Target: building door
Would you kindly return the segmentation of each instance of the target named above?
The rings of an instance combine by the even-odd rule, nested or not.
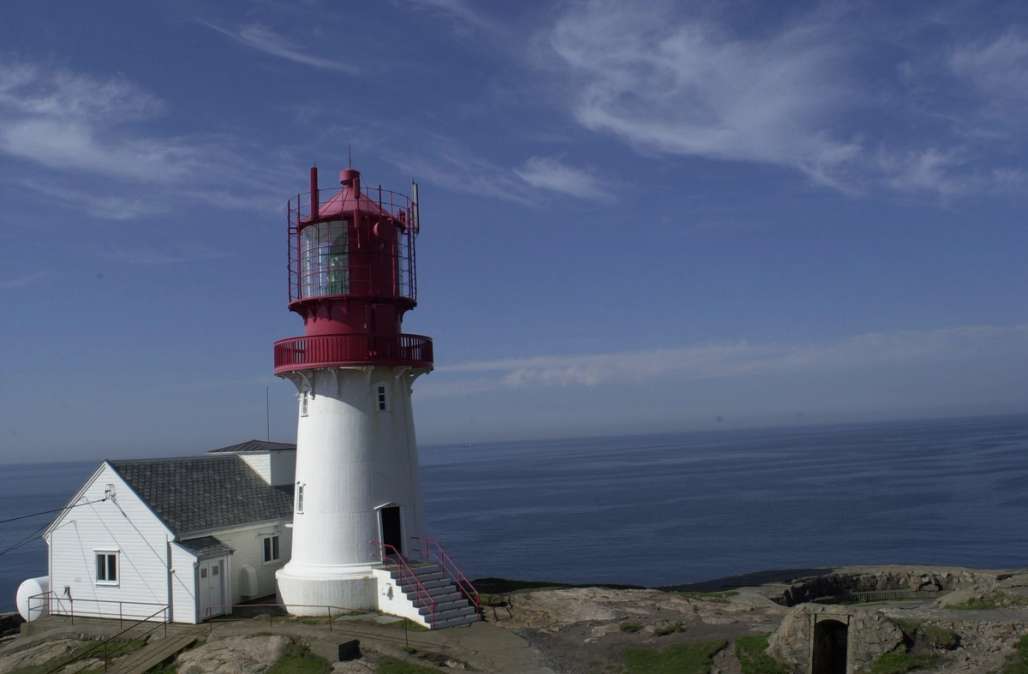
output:
[[[400,510],[399,506],[386,506],[379,510],[380,514],[382,537],[382,541],[385,545],[390,546],[385,548],[385,555],[394,553],[394,550],[402,555],[404,553],[402,540],[402,536]]]
[[[812,674],[847,674],[848,628],[847,624],[834,620],[822,620],[815,624],[813,639],[813,651]]]
[[[198,568],[198,591],[200,614],[200,619],[203,620],[226,613],[228,608],[225,604],[224,561],[220,560],[206,560],[199,563]]]

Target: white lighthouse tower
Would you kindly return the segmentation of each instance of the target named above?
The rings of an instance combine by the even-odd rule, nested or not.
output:
[[[416,184],[410,197],[378,188],[363,190],[358,170],[342,170],[339,186],[319,191],[316,167],[311,169],[310,195],[300,195],[289,202],[289,308],[304,318],[305,334],[275,343],[275,373],[295,383],[299,401],[292,549],[290,562],[276,573],[279,595],[292,614],[320,616],[335,609],[370,608],[403,615],[432,627],[460,624],[477,618],[477,594],[438,544],[424,536],[411,396],[414,380],[434,367],[431,338],[400,333],[403,314],[416,306],[415,242],[419,221]]]

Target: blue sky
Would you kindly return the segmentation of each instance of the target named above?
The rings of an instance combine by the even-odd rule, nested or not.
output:
[[[1025,192],[1028,185],[1028,7],[1022,3],[496,2],[428,0],[363,3],[310,2],[44,3],[8,0],[0,31],[0,462],[193,452],[265,433],[264,386],[271,385],[273,437],[295,437],[293,387],[271,376],[271,342],[302,331],[300,320],[286,310],[284,203],[305,186],[306,168],[316,161],[326,182],[345,163],[348,144],[367,184],[404,189],[412,175],[423,184],[423,228],[419,243],[420,304],[404,327],[436,339],[437,370],[416,384],[417,422],[422,443],[1025,411],[1028,407]]]

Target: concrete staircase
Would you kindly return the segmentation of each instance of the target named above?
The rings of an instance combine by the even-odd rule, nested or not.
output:
[[[438,629],[466,625],[479,621],[480,617],[474,606],[457,585],[438,564],[429,562],[411,562],[409,567],[417,577],[417,583],[401,565],[386,564],[384,569],[388,571],[394,585],[400,589],[415,608],[422,619],[421,622],[431,629]],[[430,599],[418,590],[418,583],[430,595]],[[435,602],[435,613],[432,612],[432,602]]]

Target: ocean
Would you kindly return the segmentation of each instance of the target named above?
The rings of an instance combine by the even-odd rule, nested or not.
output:
[[[580,583],[618,583],[656,586],[687,583],[769,569],[826,567],[848,564],[901,563],[946,564],[991,568],[1028,566],[1028,416],[1020,416],[760,430],[729,431],[422,447],[421,460],[427,527],[472,578],[487,576]],[[0,519],[63,505],[98,464],[92,462],[0,466]],[[46,574],[45,545],[38,540],[0,557],[0,610],[13,610],[16,587],[25,578]],[[0,525],[0,550],[33,535],[50,521],[44,516]]]

